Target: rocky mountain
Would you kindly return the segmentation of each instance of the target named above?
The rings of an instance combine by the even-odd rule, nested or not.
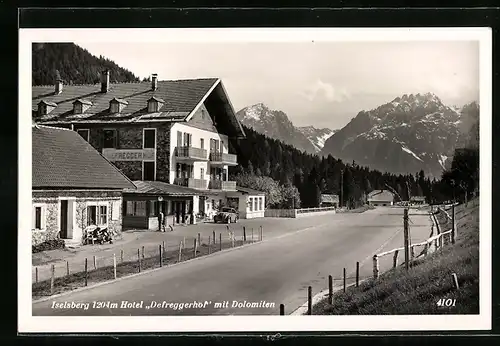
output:
[[[326,140],[339,130],[332,130],[328,128],[321,128],[319,129],[312,126],[307,126],[305,127],[298,127],[297,129],[308,138],[315,148],[318,153],[322,149],[324,145]]]
[[[455,148],[472,144],[478,142],[479,105],[474,102],[458,109],[444,105],[437,95],[432,93],[404,95],[396,98],[390,102],[370,111],[361,111],[343,128],[330,137],[319,154],[332,156],[349,161],[353,160],[360,165],[365,165],[378,170],[399,174],[414,173],[422,169],[428,175],[439,177],[444,169],[451,159]]]
[[[241,123],[268,137],[276,139],[293,146],[298,149],[310,153],[316,153],[317,149],[306,136],[292,124],[285,112],[278,110],[272,110],[262,103],[259,103],[254,105],[246,107],[237,112],[236,116]]]

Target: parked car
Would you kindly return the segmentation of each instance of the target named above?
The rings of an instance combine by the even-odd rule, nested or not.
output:
[[[220,211],[215,214],[214,218],[214,222],[216,223],[220,222],[229,223],[235,223],[238,221],[239,217],[238,212],[233,208],[227,207],[223,207]]]

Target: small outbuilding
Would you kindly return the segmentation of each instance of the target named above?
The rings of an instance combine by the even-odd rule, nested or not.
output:
[[[339,196],[335,194],[321,194],[321,201],[320,206],[323,207],[333,207],[337,208],[339,205]]]
[[[228,192],[226,194],[227,202],[228,206],[235,208],[239,214],[239,218],[243,219],[247,219],[260,217],[264,217],[265,207],[266,203],[265,196],[265,192],[255,190],[248,188],[237,186],[236,191]]]
[[[368,194],[368,196],[367,200],[369,205],[374,206],[392,206],[394,203],[394,195],[391,191],[387,190],[374,190]]]

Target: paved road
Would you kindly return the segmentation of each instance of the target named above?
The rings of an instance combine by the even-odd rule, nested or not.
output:
[[[340,286],[343,267],[347,268],[348,277],[354,274],[356,261],[360,261],[360,277],[369,277],[372,272],[372,255],[379,252],[402,246],[403,242],[402,227],[402,208],[379,208],[359,214],[333,214],[287,221],[300,223],[300,229],[271,238],[263,242],[243,248],[215,254],[210,257],[180,264],[75,293],[32,305],[34,315],[247,315],[278,314],[279,304],[284,303],[288,314],[307,300],[307,286],[311,284],[314,294],[327,287],[327,277],[331,274],[337,279],[335,284]],[[418,242],[429,237],[431,223],[429,216],[423,212],[410,211],[412,242]],[[117,303],[120,307],[123,301],[143,303],[136,308],[93,308],[93,301]],[[190,303],[194,302],[207,303],[204,307],[187,307],[181,310],[163,303]],[[64,303],[89,303],[89,308],[60,309],[53,306]],[[244,308],[233,307],[233,301],[255,303],[261,306]],[[380,261],[381,270],[389,268],[392,263],[392,257]],[[215,307],[215,303],[227,302],[229,307]],[[153,302],[157,302],[160,307],[146,309]]]

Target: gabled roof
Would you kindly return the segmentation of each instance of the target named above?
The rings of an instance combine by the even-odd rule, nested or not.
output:
[[[106,159],[77,133],[68,129],[54,128],[45,126],[33,125],[32,130],[32,188],[37,189],[57,188],[80,189],[114,189],[135,188],[132,182],[120,171]]]
[[[123,99],[117,98],[116,97],[111,100],[110,101],[110,102],[114,102],[123,104],[127,105],[129,104],[128,101],[127,101]]]
[[[38,104],[44,104],[49,105],[55,107],[57,107],[57,104],[53,102],[45,100],[41,100]]]
[[[108,92],[101,92],[101,84],[81,85],[65,85],[61,93],[55,94],[53,85],[32,87],[32,108],[36,109],[40,101],[57,103],[57,107],[49,114],[36,118],[37,123],[46,124],[97,123],[103,124],[139,122],[188,121],[200,106],[205,103],[210,114],[219,117],[218,122],[222,121],[230,136],[242,138],[246,136],[241,125],[236,118],[234,110],[220,79],[216,78],[207,78],[203,79],[173,80],[157,81],[157,88],[153,90],[150,82],[118,83],[111,83]],[[89,100],[92,104],[84,114],[73,114],[73,101],[81,99]],[[110,113],[109,102],[114,99],[123,100],[129,103],[120,113]],[[152,97],[161,101],[161,108],[156,112],[148,113],[147,103]]]
[[[252,195],[265,195],[265,192],[260,191],[252,189],[239,186],[237,186],[236,190],[242,193]]]
[[[143,181],[139,180],[133,182],[136,188],[137,189],[128,189],[124,190],[124,193],[139,194],[149,194],[171,196],[183,196],[204,195],[209,194],[209,191],[204,191],[190,188],[182,186],[159,181]]]
[[[162,99],[155,96],[151,97],[148,101],[149,101],[153,100],[161,103],[165,103],[166,102]]]
[[[84,99],[78,99],[73,102],[74,103],[80,103],[90,105],[92,105],[92,102],[88,100]]]
[[[394,197],[393,193],[388,190],[375,190],[371,192],[370,192],[368,196],[368,200],[371,201],[393,201]]]

